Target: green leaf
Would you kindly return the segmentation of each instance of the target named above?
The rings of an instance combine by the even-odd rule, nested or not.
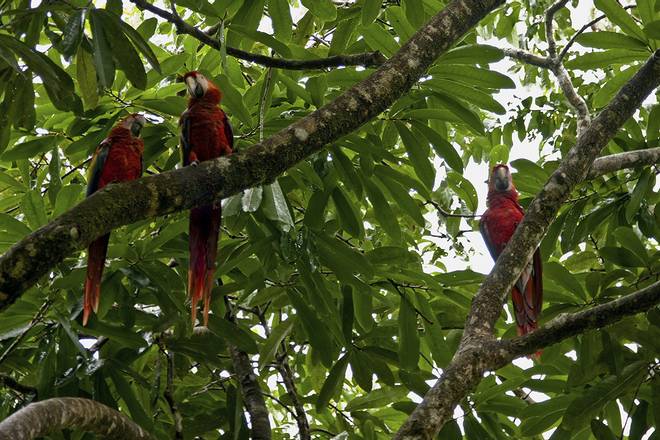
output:
[[[474,86],[495,89],[513,89],[517,86],[509,77],[501,73],[487,69],[464,65],[445,65],[429,69],[435,78],[443,78],[455,81],[459,81]]]
[[[451,49],[438,59],[438,63],[447,64],[477,64],[497,62],[504,57],[502,50],[494,46],[477,44],[468,44]]]
[[[643,32],[635,22],[630,14],[615,0],[594,0],[595,7],[605,13],[610,21],[618,26],[627,34],[640,40],[645,41],[645,36]]]
[[[384,388],[380,388],[372,391],[365,395],[351,399],[345,409],[345,410],[350,412],[373,408],[379,408],[387,406],[393,402],[401,399],[406,396],[407,390],[401,386],[394,386],[396,387]]]
[[[427,188],[432,189],[435,181],[435,171],[429,157],[429,149],[424,139],[416,138],[410,130],[403,124],[397,122],[396,127],[398,131],[409,158],[417,175]]]
[[[2,161],[11,161],[28,159],[51,150],[56,143],[61,140],[60,136],[54,135],[56,136],[42,136],[20,144],[15,145],[12,149],[5,151],[2,157]]]
[[[67,57],[71,56],[75,53],[82,40],[85,17],[85,9],[80,9],[71,14],[63,31],[62,41],[59,47],[61,53]]]
[[[312,309],[298,292],[290,288],[287,292],[292,304],[296,310],[296,315],[301,322],[309,338],[312,347],[320,356],[322,363],[329,368],[332,364],[334,357],[335,347],[329,333],[325,331],[318,331],[322,328],[327,328],[314,309]],[[341,377],[343,380],[343,371]]]
[[[93,39],[93,57],[99,81],[101,87],[110,88],[114,80],[115,70],[115,66],[113,58],[113,54],[109,40],[111,34],[109,30],[104,29],[104,23],[97,9],[93,9],[90,14],[89,21]]]
[[[272,329],[270,336],[266,340],[259,352],[259,369],[262,370],[275,356],[280,346],[280,343],[286,338],[293,328],[296,321],[295,317],[289,319],[281,323],[276,327]]]
[[[76,184],[70,184],[62,187],[58,193],[56,199],[53,210],[52,216],[55,217],[65,212],[76,204],[83,194],[83,186]]]
[[[342,356],[332,367],[319,393],[316,403],[316,410],[320,412],[324,410],[332,399],[339,395],[344,379],[349,358],[348,352]]]
[[[245,124],[249,127],[252,126],[252,118],[250,113],[245,106],[243,98],[236,88],[231,84],[228,77],[224,75],[215,76],[215,82],[220,87],[223,92],[223,106],[227,107],[229,110]]]
[[[422,83],[422,86],[447,94],[459,97],[463,100],[485,110],[498,114],[506,114],[506,109],[500,104],[489,94],[481,91],[473,87],[468,86],[456,81],[434,78]]]
[[[334,20],[337,18],[337,11],[335,6],[331,0],[301,0],[302,3],[313,15],[321,20],[326,22]]]
[[[379,15],[382,3],[382,0],[365,0],[361,10],[361,24],[365,26],[370,24],[374,22]]]
[[[450,143],[439,133],[428,125],[414,121],[412,124],[414,128],[418,130],[431,144],[435,152],[455,171],[461,175],[463,172],[463,163],[461,157],[451,143]]]
[[[457,100],[446,94],[438,94],[434,97],[439,100],[442,104],[445,107],[457,116],[460,122],[462,122],[476,134],[479,135],[484,135],[484,130],[483,123],[480,117],[468,106],[462,102]]]
[[[271,220],[276,221],[284,232],[290,231],[294,225],[285,196],[284,195],[278,181],[274,181],[272,184],[264,186],[264,199],[262,207],[262,211],[266,217]]]
[[[647,264],[649,263],[649,255],[640,238],[631,227],[621,226],[615,230],[613,234],[621,246],[633,252],[638,257]]]
[[[649,24],[645,26],[643,32],[650,38],[652,38],[656,40],[660,40],[660,20],[656,20],[649,23]]]
[[[268,11],[272,21],[274,32],[276,37],[287,42],[291,40],[293,25],[288,0],[268,0]]]
[[[618,439],[606,424],[600,420],[594,419],[590,422],[591,430],[597,440],[616,440]]]
[[[85,109],[91,109],[97,106],[99,97],[98,92],[97,74],[94,65],[94,59],[92,55],[84,49],[79,49],[76,55],[76,77]]]
[[[315,235],[318,245],[324,247],[328,254],[333,255],[338,261],[340,260],[348,267],[352,268],[352,272],[358,272],[369,278],[373,277],[373,268],[366,257],[361,253],[349,246],[343,241],[333,237],[329,237],[323,233]]]
[[[647,169],[642,172],[642,173],[634,189],[626,206],[625,215],[627,221],[631,222],[638,212],[642,200],[651,186],[655,182],[655,178],[651,179],[652,173]]]
[[[565,412],[567,407],[576,397],[572,395],[560,395],[548,400],[531,405],[521,411],[520,416],[522,422],[520,426],[521,434],[525,436],[533,436],[541,434],[557,423]]]
[[[409,299],[405,295],[401,295],[398,322],[399,334],[398,332],[399,339],[398,343],[399,347],[398,353],[399,357],[399,361],[403,369],[414,370],[418,369],[419,350],[420,346],[419,335],[417,329],[417,315]]]
[[[247,353],[256,353],[259,351],[255,340],[258,336],[252,332],[244,330],[236,324],[225,319],[218,317],[215,315],[209,315],[209,329],[217,336],[236,346],[238,349]]]
[[[583,54],[569,60],[565,63],[566,67],[570,69],[576,69],[586,71],[599,68],[604,69],[616,64],[629,64],[638,61],[646,60],[649,56],[647,52],[633,51],[626,49],[611,49],[601,52],[594,52]]]
[[[341,188],[337,186],[332,193],[332,197],[343,229],[354,237],[359,238],[364,235],[364,231],[362,221],[359,213],[359,209],[351,203]]]
[[[27,222],[33,230],[38,228],[47,223],[47,219],[44,201],[40,194],[36,191],[33,190],[26,193],[23,197],[21,202],[21,206],[26,218]]]
[[[593,96],[593,105],[598,108],[606,106],[621,88],[640,68],[634,66],[617,73],[596,91]]]
[[[602,49],[628,49],[632,50],[643,51],[647,49],[646,44],[638,39],[620,33],[603,31],[597,32],[587,32],[579,35],[576,42],[586,47],[592,47]]]
[[[629,267],[633,268],[638,267],[644,267],[645,263],[636,255],[626,248],[605,246],[599,249],[599,253],[605,260],[622,267]]]
[[[141,33],[134,29],[120,18],[119,23],[123,32],[126,35],[154,69],[159,73],[161,73],[160,66],[158,59],[146,40],[142,37]]]
[[[544,275],[575,295],[582,300],[586,300],[587,296],[583,287],[572,273],[567,270],[564,266],[557,262],[549,262],[544,265],[543,269]]]
[[[325,191],[315,191],[308,201],[303,222],[309,228],[316,230],[322,229],[324,222],[324,215],[329,197]]]
[[[472,183],[456,172],[449,172],[447,175],[447,182],[449,186],[459,197],[466,205],[467,208],[472,212],[476,212],[478,205],[478,198],[477,193]]]
[[[634,389],[646,374],[647,370],[647,365],[646,361],[637,361],[626,366],[619,376],[609,376],[592,387],[587,389],[571,403],[566,408],[563,420],[561,425],[563,429],[571,430],[575,430],[583,426],[597,414],[605,404]]]
[[[384,54],[386,57],[390,57],[399,50],[399,45],[393,37],[382,27],[378,23],[374,23],[363,27],[362,31],[363,33],[363,37],[366,42],[373,50],[377,50]]]
[[[153,424],[152,419],[146,414],[143,402],[139,401],[133,389],[123,376],[119,369],[107,368],[106,373],[112,380],[115,386],[117,392],[126,405],[131,418],[139,424],[150,433]]]
[[[369,200],[373,208],[374,214],[377,220],[389,236],[395,241],[400,241],[401,237],[401,231],[400,226],[387,200],[384,196],[379,187],[373,183],[370,179],[365,178],[363,183]]]
[[[390,194],[404,212],[421,227],[424,227],[426,222],[422,214],[420,206],[410,194],[408,189],[404,188],[400,183],[392,179],[384,178],[379,178]]]
[[[103,31],[107,37],[112,36],[108,41],[112,50],[112,55],[119,66],[123,71],[130,82],[137,88],[144,90],[147,84],[147,78],[143,63],[134,47],[124,33],[121,23],[121,19],[113,13],[100,9],[94,9],[91,13],[92,18],[96,16],[98,21],[102,23]]]
[[[33,232],[25,224],[20,221],[9,215],[4,213],[0,213],[0,229],[7,233],[16,235],[19,239]]]

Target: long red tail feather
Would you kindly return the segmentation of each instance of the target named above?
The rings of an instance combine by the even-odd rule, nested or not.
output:
[[[88,249],[88,257],[87,272],[84,289],[83,312],[83,326],[86,326],[88,320],[91,315],[92,311],[96,313],[99,305],[101,283],[107,251],[110,233],[100,237],[91,243]]]
[[[188,278],[188,291],[191,298],[191,315],[193,326],[196,319],[196,310],[198,302],[203,299],[203,322],[207,327],[211,292],[213,285],[218,242],[221,218],[221,208],[208,205],[191,209],[190,215],[189,232],[190,260]]]
[[[518,336],[522,336],[527,334],[538,328],[539,308],[535,306],[536,302],[535,284],[531,278],[526,287],[524,296],[515,285],[512,290],[512,302],[513,304]],[[543,351],[538,350],[533,357],[538,359]]]

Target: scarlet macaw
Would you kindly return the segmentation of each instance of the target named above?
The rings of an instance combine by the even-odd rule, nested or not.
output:
[[[509,169],[506,165],[500,164],[493,167],[488,183],[489,189],[487,200],[487,209],[480,221],[480,231],[492,257],[496,260],[512,236],[524,216],[524,212],[518,201],[518,194],[514,186]],[[518,335],[525,335],[538,327],[538,320],[541,312],[543,300],[542,269],[540,253],[538,249],[534,253],[532,260],[525,268],[512,290],[512,299]]]
[[[144,148],[144,142],[139,137],[140,133],[146,122],[144,116],[137,114],[131,114],[123,119],[112,128],[108,137],[104,139],[96,149],[88,170],[88,176],[87,197],[110,183],[123,182],[139,178],[142,173],[142,156]],[[94,240],[88,247],[88,261],[84,292],[83,313],[83,325],[87,324],[92,311],[97,312],[99,303],[101,282],[110,234],[108,233]]]
[[[231,154],[233,146],[233,132],[227,116],[219,106],[222,94],[218,87],[197,71],[185,73],[184,78],[189,96],[188,108],[181,116],[179,123],[181,127],[181,148],[183,159],[183,165],[195,165],[200,162]],[[188,275],[188,290],[192,304],[192,321],[194,326],[196,316],[196,307],[199,300],[204,299],[203,323],[207,326],[211,292],[213,284],[221,218],[221,207],[218,203],[194,208],[190,211],[189,228],[189,241],[190,259]]]

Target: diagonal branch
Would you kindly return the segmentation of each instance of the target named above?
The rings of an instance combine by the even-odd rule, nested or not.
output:
[[[268,67],[295,70],[309,70],[330,68],[342,66],[352,66],[375,67],[381,65],[385,60],[384,56],[378,51],[355,54],[331,56],[324,58],[304,60],[295,59],[275,58],[264,55],[251,53],[234,47],[226,47],[226,53],[231,56]],[[220,42],[212,37],[207,33],[187,23],[179,16],[164,10],[150,3],[146,0],[129,0],[140,9],[149,11],[175,25],[177,32],[190,35],[201,42],[220,51]]]
[[[601,328],[614,323],[625,317],[643,312],[660,303],[660,282],[655,282],[645,288],[615,300],[573,314],[562,314],[553,319],[537,330],[527,335],[499,342],[500,348],[505,350],[507,354],[503,360],[505,364],[518,357],[532,353],[539,349],[556,343],[568,338],[582,333],[587,330]]]
[[[522,222],[498,259],[491,273],[487,276],[473,300],[470,312],[466,321],[464,334],[456,354],[441,376],[396,435],[394,439],[432,438],[451,416],[454,408],[479,382],[486,370],[493,367],[502,354],[498,352],[493,336],[494,325],[501,312],[501,306],[516,280],[532,256],[552,220],[575,186],[584,180],[590,167],[601,150],[652,91],[660,85],[660,50],[656,52],[639,71],[619,92],[602,112],[591,122],[537,196],[531,203]]]
[[[660,163],[660,147],[638,150],[636,150],[604,156],[595,160],[587,175],[586,179],[592,179],[608,173],[628,168],[633,168],[648,165],[654,165]]]
[[[187,167],[121,184],[110,185],[23,239],[0,257],[0,310],[4,310],[64,258],[87,246],[91,241],[115,228],[141,220],[188,209],[231,196],[251,187],[272,181],[289,168],[344,135],[350,133],[386,109],[416,83],[434,61],[491,11],[505,0],[453,0],[424,26],[394,55],[369,77],[353,86],[333,101],[258,144],[230,156],[204,162],[196,167]]]
[[[558,58],[554,36],[553,24],[554,16],[559,10],[565,6],[568,0],[559,0],[548,8],[546,12],[545,23],[546,39],[548,46],[548,57],[541,57],[529,52],[519,49],[507,48],[503,49],[505,55],[532,65],[544,68],[551,70],[557,79],[559,85],[566,98],[576,111],[578,120],[578,135],[585,131],[591,120],[590,113],[587,105],[583,98],[577,93],[567,72],[562,62],[563,52]]]
[[[151,435],[123,414],[103,404],[89,399],[66,397],[62,398],[53,398],[31,404],[11,415],[0,423],[0,439],[29,440],[63,430],[68,429],[95,433],[105,438],[147,440],[154,439]]]
[[[6,387],[11,389],[19,393],[24,394],[32,394],[37,395],[37,389],[34,387],[22,384],[10,376],[4,374],[0,374],[0,387]]]

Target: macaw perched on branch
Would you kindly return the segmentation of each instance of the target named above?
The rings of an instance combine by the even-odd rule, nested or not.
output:
[[[200,162],[231,154],[233,146],[233,132],[227,116],[219,106],[222,94],[218,87],[197,71],[190,71],[183,76],[190,97],[187,110],[182,114],[179,122],[181,127],[181,148],[184,166],[191,165],[195,166]],[[204,300],[203,323],[207,326],[210,301],[210,296],[213,285],[221,217],[221,207],[219,203],[197,207],[191,210],[189,224],[189,241],[190,259],[188,277],[188,290],[192,304],[192,323],[195,324],[197,303],[200,299]]]
[[[480,231],[493,259],[496,260],[514,233],[518,225],[524,217],[524,212],[518,201],[518,194],[513,183],[509,168],[505,165],[500,164],[493,167],[488,183],[489,189],[487,200],[488,208],[481,218],[480,223]],[[537,248],[531,262],[524,268],[519,279],[512,289],[512,299],[518,335],[524,335],[536,329],[543,302],[542,268],[540,253]]]
[[[88,178],[87,197],[110,183],[123,182],[139,178],[142,173],[142,156],[144,148],[144,142],[139,137],[140,133],[146,122],[144,116],[137,114],[131,114],[123,119],[111,129],[109,136],[103,140],[97,148],[88,169]],[[108,233],[98,238],[91,243],[88,249],[88,261],[84,292],[83,313],[83,325],[87,324],[92,311],[97,312],[99,303],[101,282],[110,234]]]

